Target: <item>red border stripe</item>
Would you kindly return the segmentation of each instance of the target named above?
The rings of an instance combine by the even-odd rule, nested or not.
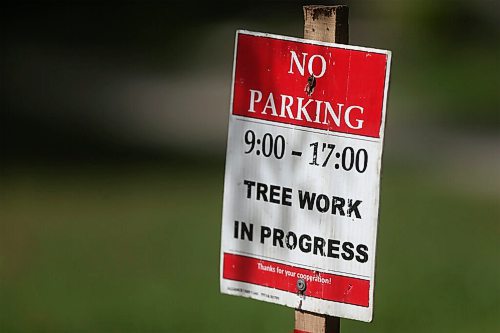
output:
[[[349,277],[321,272],[292,266],[265,260],[258,259],[246,256],[224,253],[223,274],[224,279],[244,282],[294,293],[297,293],[297,279],[302,278],[306,280],[307,288],[304,295],[325,300],[367,307],[369,306],[369,298],[370,280]]]

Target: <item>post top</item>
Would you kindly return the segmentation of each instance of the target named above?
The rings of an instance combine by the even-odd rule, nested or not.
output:
[[[308,5],[303,7],[305,23],[304,28],[304,38],[328,42],[334,42],[344,44],[348,44],[348,23],[349,7],[345,5]]]

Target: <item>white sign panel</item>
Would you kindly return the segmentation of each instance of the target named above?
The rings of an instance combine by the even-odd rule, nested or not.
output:
[[[280,36],[239,31],[236,37],[236,44],[225,175],[221,255],[221,289],[223,293],[248,297],[314,312],[365,321],[372,320],[375,259],[382,148],[390,59],[389,51],[326,43]]]

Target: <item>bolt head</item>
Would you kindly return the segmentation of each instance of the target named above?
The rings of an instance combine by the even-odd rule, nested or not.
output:
[[[297,282],[297,288],[300,293],[303,293],[306,289],[306,283],[304,279],[298,279]]]

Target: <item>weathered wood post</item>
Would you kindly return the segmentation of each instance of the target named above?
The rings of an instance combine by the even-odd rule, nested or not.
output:
[[[341,5],[335,6],[309,5],[303,7],[304,13],[304,38],[318,41],[347,44],[349,40],[348,19],[349,10],[347,6]],[[295,333],[340,333],[340,318],[308,312],[300,310],[295,310]]]
[[[348,44],[349,40],[348,21],[349,8],[343,5],[332,6],[308,5],[303,7],[304,13],[304,38],[318,41],[329,42],[344,44]]]

